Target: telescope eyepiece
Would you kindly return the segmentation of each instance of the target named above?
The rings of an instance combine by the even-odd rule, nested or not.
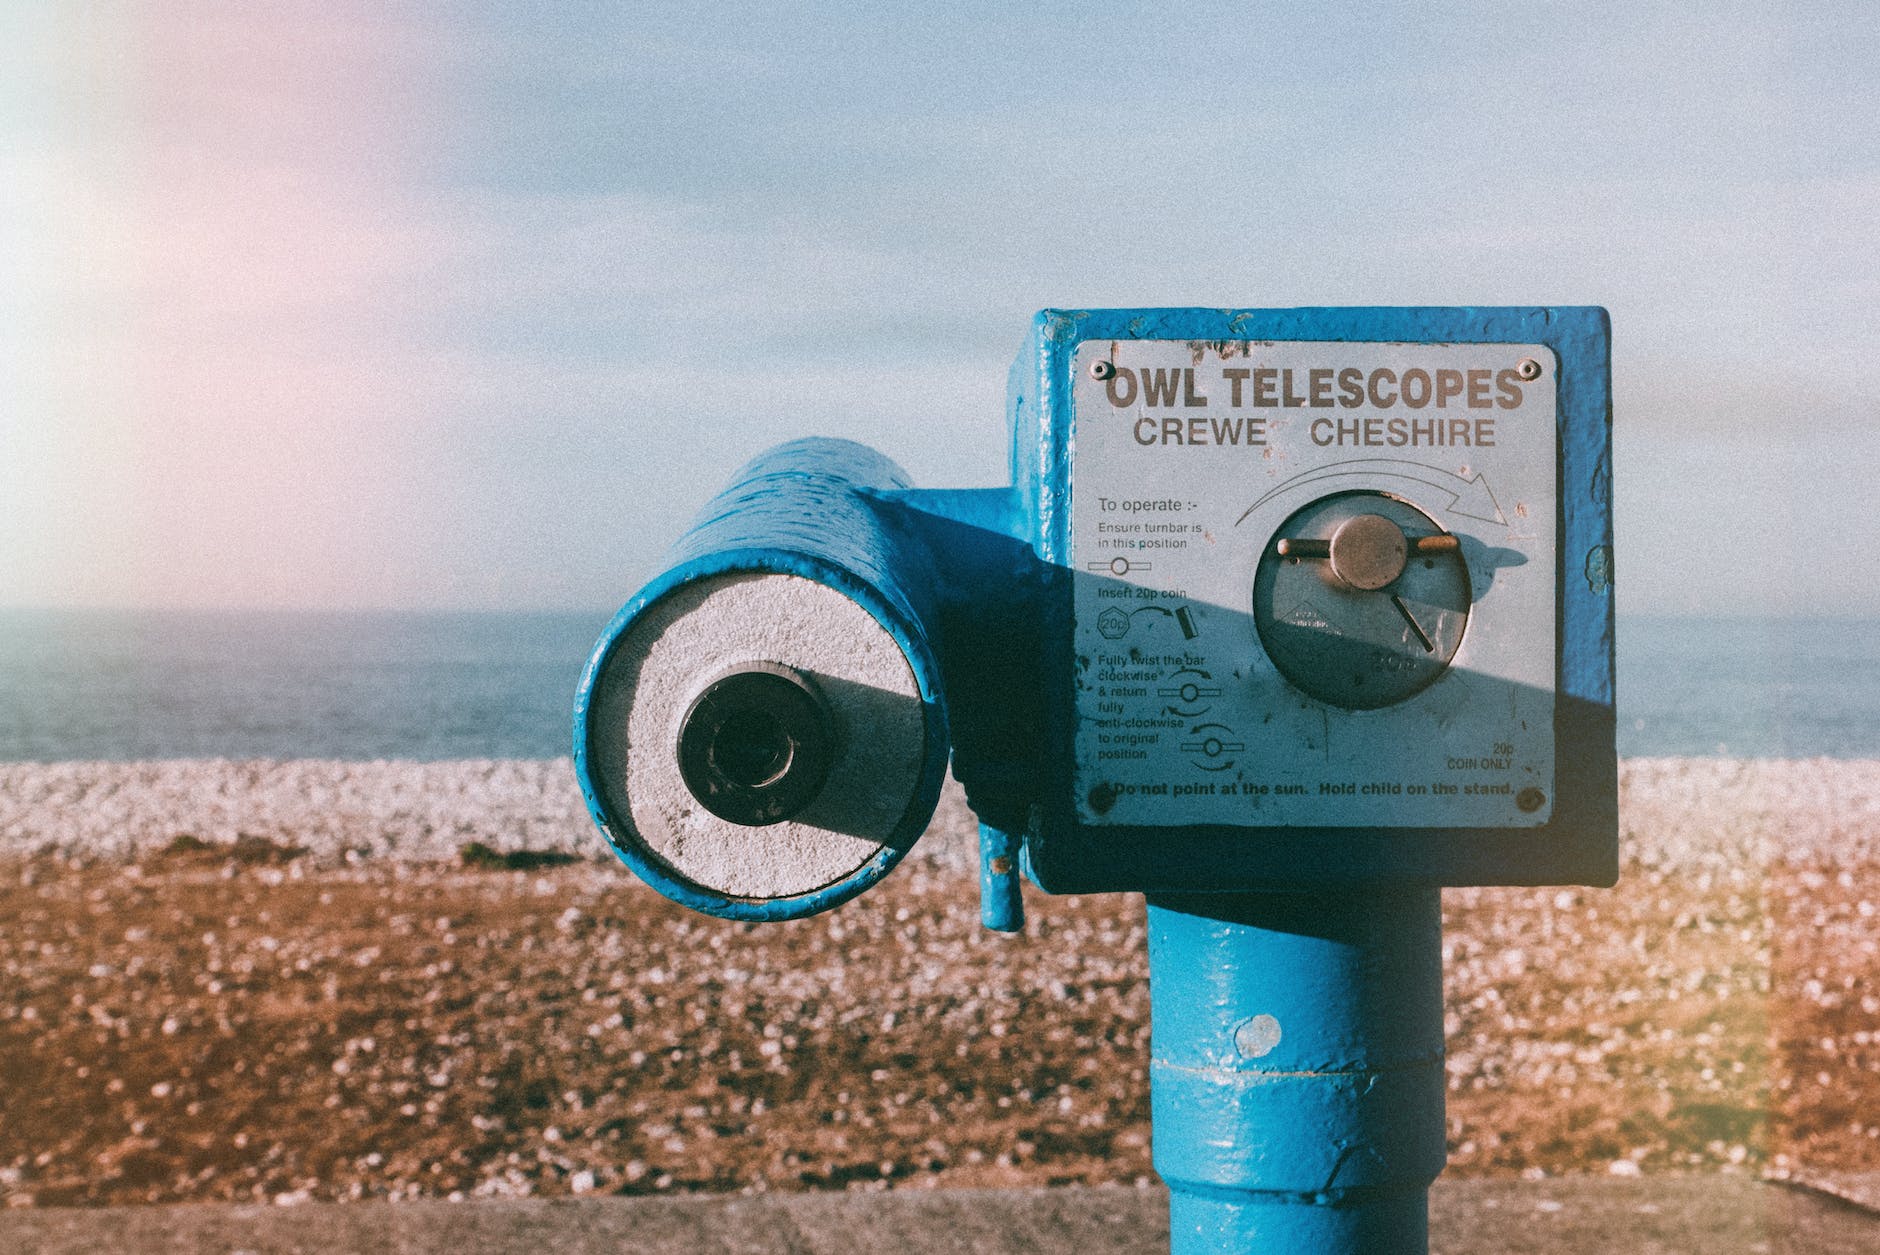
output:
[[[736,825],[758,827],[782,822],[796,816],[820,794],[836,756],[836,730],[828,705],[805,676],[777,663],[753,662],[738,666],[708,683],[690,705],[680,723],[676,751],[681,776],[689,792],[709,813]]]

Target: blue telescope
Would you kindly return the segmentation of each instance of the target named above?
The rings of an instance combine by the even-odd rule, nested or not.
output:
[[[1597,307],[1049,310],[1036,315],[1009,379],[1010,483],[998,488],[923,491],[883,455],[851,442],[806,438],[763,453],[707,504],[664,567],[608,625],[581,679],[575,710],[575,764],[590,811],[617,856],[662,894],[703,912],[746,921],[796,918],[835,907],[887,875],[927,827],[949,765],[980,821],[982,918],[994,930],[1022,928],[1021,881],[1050,893],[1143,892],[1149,903],[1155,1165],[1170,1187],[1175,1252],[1426,1250],[1427,1191],[1444,1162],[1440,888],[1446,885],[1611,885],[1616,878],[1609,320]]]

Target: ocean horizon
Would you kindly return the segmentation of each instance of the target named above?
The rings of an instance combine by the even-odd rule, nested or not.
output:
[[[581,668],[610,615],[606,612],[0,611],[0,762],[221,758],[378,760],[537,759],[569,754],[571,699]],[[1622,615],[1619,621],[1618,749],[1624,757],[1880,758],[1880,620]]]

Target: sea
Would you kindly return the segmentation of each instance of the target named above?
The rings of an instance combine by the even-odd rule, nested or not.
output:
[[[558,757],[570,753],[572,696],[582,667],[608,617],[607,613],[280,613],[0,611],[0,761],[125,760],[199,758],[461,759]],[[1622,756],[1667,756],[1880,758],[1880,619],[1629,617],[1619,623],[1618,746]]]

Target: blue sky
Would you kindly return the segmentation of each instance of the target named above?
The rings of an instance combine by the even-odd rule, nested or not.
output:
[[[754,451],[795,434],[840,434],[877,444],[927,484],[996,483],[1004,464],[1003,375],[1031,311],[1042,306],[1597,303],[1615,319],[1619,605],[1628,612],[1880,612],[1880,539],[1871,480],[1880,467],[1880,71],[1868,6],[1494,4],[1157,6],[465,5],[403,9],[357,4],[107,6],[88,17],[0,14],[0,280],[0,530],[0,604],[598,608],[622,601],[711,490]]]

